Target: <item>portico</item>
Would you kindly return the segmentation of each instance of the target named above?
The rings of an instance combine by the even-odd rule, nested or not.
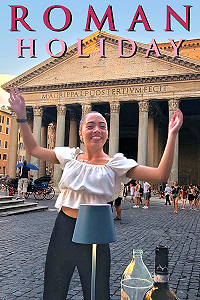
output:
[[[12,86],[17,85],[25,99],[28,111],[33,123],[33,133],[37,142],[45,144],[44,132],[41,125],[56,122],[56,139],[55,146],[67,146],[74,147],[79,146],[83,149],[78,137],[78,124],[81,117],[92,110],[96,110],[104,114],[109,126],[109,142],[104,146],[107,153],[112,156],[118,151],[122,152],[128,157],[134,158],[141,164],[152,166],[157,166],[162,155],[166,141],[168,122],[176,108],[180,107],[184,114],[184,123],[176,142],[174,161],[169,181],[179,180],[180,184],[188,184],[195,181],[198,185],[200,181],[200,169],[199,165],[200,155],[199,126],[195,126],[200,118],[200,105],[199,101],[200,93],[199,85],[200,81],[200,62],[186,57],[173,58],[173,54],[166,51],[161,51],[162,57],[158,58],[152,54],[148,58],[144,57],[147,46],[139,43],[137,55],[128,59],[116,57],[117,45],[117,37],[104,32],[96,32],[83,40],[83,53],[89,53],[89,58],[78,58],[76,45],[71,46],[67,54],[61,58],[51,58],[38,65],[2,86],[6,91]],[[96,36],[105,38],[106,58],[99,58],[99,43]],[[57,164],[54,168],[54,184],[56,187],[61,175],[61,169]],[[190,136],[194,138],[197,145],[197,150],[190,150]],[[128,41],[124,47],[124,53],[130,53]],[[189,153],[192,152],[197,163],[193,165]],[[39,166],[39,160],[31,157],[31,162]],[[11,175],[15,162],[11,161],[9,165]],[[12,146],[12,140],[10,147],[18,149],[14,138]],[[184,173],[190,165],[189,177]]]

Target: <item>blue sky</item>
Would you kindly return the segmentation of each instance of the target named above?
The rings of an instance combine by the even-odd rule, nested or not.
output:
[[[156,0],[152,1],[146,0],[135,1],[125,0],[121,1],[93,0],[89,1],[77,0],[70,1],[62,0],[58,1],[60,2],[43,0],[13,0],[11,1],[5,0],[1,2],[0,19],[0,32],[1,36],[0,51],[0,84],[17,75],[22,73],[41,62],[49,57],[46,51],[46,45],[47,41],[53,38],[63,39],[68,47],[77,42],[77,38],[83,38],[98,30],[92,20],[91,23],[91,32],[84,31],[86,24],[88,10],[89,4],[92,5],[100,21],[101,20],[108,6],[111,5],[113,13],[116,31],[115,32],[109,31],[108,22],[107,20],[102,29],[108,32],[143,43],[150,44],[152,37],[158,42],[168,42],[167,38],[171,38],[177,41],[181,38],[188,39],[200,38],[199,30],[200,26],[200,17],[199,19],[200,3],[198,0],[190,0],[186,1]],[[53,5],[61,5],[67,7],[70,11],[72,15],[72,22],[69,28],[61,32],[50,31],[45,25],[43,21],[43,15],[46,9]],[[8,5],[18,5],[25,6],[28,10],[28,15],[25,20],[34,31],[27,31],[18,21],[18,27],[19,31],[15,32],[10,31],[11,25],[11,7]],[[163,31],[166,27],[166,10],[168,4],[185,22],[186,16],[186,8],[182,5],[192,5],[190,23],[190,31],[185,30],[172,16],[171,26],[173,31],[169,32]],[[29,50],[24,50],[24,54],[25,58],[17,58],[17,38],[24,39],[24,45],[29,45],[29,38],[36,38],[36,54],[37,58],[29,58]],[[138,5],[142,6],[150,26],[154,30],[149,32],[145,31],[143,24],[138,23],[135,27],[135,31],[126,31],[130,26],[137,9]],[[64,24],[65,19],[62,9],[54,9],[50,15],[51,24],[56,28],[61,28]],[[52,50],[55,54],[61,50],[59,43],[54,43]],[[7,96],[7,94],[0,92],[0,105]],[[19,15],[20,17],[20,10],[18,10]]]

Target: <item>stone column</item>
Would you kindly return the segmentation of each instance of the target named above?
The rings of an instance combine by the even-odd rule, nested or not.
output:
[[[7,173],[10,177],[15,178],[16,176],[16,169],[15,165],[17,164],[17,160],[18,142],[18,124],[16,120],[17,118],[16,112],[12,111],[11,118],[10,137],[9,146],[8,165],[8,169]]]
[[[154,120],[151,116],[148,120],[148,154],[147,165],[151,167],[153,167],[154,163]]]
[[[158,126],[158,134],[159,138],[158,145],[158,162],[160,162],[164,151],[165,145],[166,140],[165,142],[165,140],[163,131],[164,131],[163,127]]]
[[[158,151],[159,145],[158,147],[159,140],[158,125],[159,124],[154,124],[154,161],[153,165],[154,167],[158,167],[159,162],[158,157]]]
[[[43,123],[41,130],[41,147],[47,148],[47,128]],[[46,161],[40,160],[39,169],[39,177],[41,177],[45,175],[46,173]]]
[[[70,112],[70,122],[69,137],[69,147],[77,147],[77,122],[76,117],[74,113],[75,112]]]
[[[62,104],[58,104],[57,107],[57,116],[56,135],[56,147],[62,147],[64,146],[65,136],[65,122],[66,110],[66,106]],[[62,173],[62,171],[59,164],[55,164],[54,167],[54,187],[57,187],[61,177]]]
[[[139,164],[143,165],[147,165],[147,161],[148,145],[148,117],[149,105],[149,101],[140,101],[138,102],[139,106],[139,117],[138,136],[138,153],[137,160]]]
[[[29,114],[27,114],[28,124],[31,130],[32,133],[33,131],[33,122],[32,118],[30,118]],[[28,163],[32,162],[31,161],[31,156],[26,150],[26,156],[25,157],[27,158],[25,158]]]
[[[174,181],[178,181],[178,159],[179,141],[179,137],[177,133],[176,141],[175,141],[174,158],[172,167],[169,179],[168,178],[168,182],[171,186],[172,185]],[[172,117],[175,110],[179,108],[179,100],[177,99],[173,99],[168,101],[169,111],[169,121],[170,121]]]
[[[110,101],[110,123],[109,142],[109,156],[111,157],[119,151],[119,120],[120,106],[120,102],[116,101],[112,101],[111,103]]]
[[[35,106],[34,108],[33,106],[33,113],[34,117],[33,126],[33,135],[39,147],[41,144],[41,134],[42,120],[43,108],[39,106]],[[39,168],[39,164],[40,160],[37,158],[32,156],[31,159],[31,163],[35,165]],[[39,171],[34,171],[34,179],[38,178],[39,174]]]
[[[85,103],[83,104],[82,105],[82,118],[87,114],[90,112],[91,112],[91,103]],[[85,147],[83,143],[80,144],[80,148],[84,153],[85,151]]]

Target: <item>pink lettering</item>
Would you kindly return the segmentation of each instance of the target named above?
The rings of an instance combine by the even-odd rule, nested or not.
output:
[[[118,40],[118,45],[119,43],[118,52],[118,57],[126,57],[126,58],[130,57],[134,55],[136,51],[136,46],[135,42],[130,39],[125,39],[121,38],[119,39]],[[123,55],[123,41],[124,41],[127,40],[131,43],[132,47],[132,52],[130,53],[131,54]]]
[[[46,46],[46,50],[49,55],[53,57],[60,57],[65,54],[66,50],[67,52],[67,47],[64,41],[60,39],[51,39],[47,42]],[[60,53],[56,54],[52,54],[51,50],[51,46],[54,41],[59,41],[61,43],[62,49]]]
[[[22,50],[25,49],[30,49],[30,56],[28,57],[35,58],[36,58],[35,53],[35,39],[31,38],[29,39],[30,41],[30,46],[23,46],[23,39],[17,38],[18,42],[18,53],[17,57],[20,58],[24,58],[23,53],[22,55]]]
[[[156,43],[154,39],[152,38],[151,42],[149,46],[146,54],[145,57],[148,57],[150,52],[152,52],[152,51],[156,53],[157,57],[161,57],[161,55],[158,48]]]
[[[178,51],[181,45],[184,40],[184,39],[181,38],[177,46],[175,44],[173,40],[174,39],[169,38],[168,39],[172,45],[174,49],[174,57],[179,57],[179,55]]]
[[[78,40],[78,57],[88,57],[91,55],[88,54],[84,54],[86,55],[82,54],[82,41],[79,37],[77,40]]]

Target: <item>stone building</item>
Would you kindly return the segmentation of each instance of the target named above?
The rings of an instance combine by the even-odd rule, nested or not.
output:
[[[0,174],[4,176],[9,174],[8,171],[8,164],[9,154],[10,134],[10,124],[11,114],[9,110],[4,107],[6,106],[2,106],[0,109]]]
[[[33,133],[38,144],[46,145],[47,141],[46,135],[48,124],[56,123],[56,146],[66,146],[75,147],[80,145],[78,134],[78,123],[82,115],[92,110],[100,111],[106,117],[109,127],[109,140],[105,146],[105,150],[110,156],[119,151],[123,153],[128,157],[136,159],[139,163],[151,166],[157,166],[162,155],[167,137],[168,121],[176,108],[180,107],[184,115],[184,122],[176,141],[174,160],[173,166],[169,181],[178,180],[180,184],[200,184],[200,128],[199,124],[200,114],[200,61],[184,56],[174,57],[172,52],[161,49],[159,58],[153,51],[145,58],[149,46],[136,41],[137,47],[135,54],[128,58],[118,57],[119,49],[119,37],[105,32],[96,32],[85,38],[82,42],[82,53],[88,57],[78,57],[78,44],[71,45],[63,56],[58,58],[52,57],[27,71],[2,86],[7,91],[13,86],[18,86],[26,102],[30,124],[33,128]],[[12,140],[13,147],[17,147],[16,142],[17,130],[16,115],[12,113]],[[128,41],[123,41],[123,55],[128,56],[132,50],[132,44]],[[61,173],[59,166],[55,164],[54,171],[54,185],[58,183]],[[9,164],[11,173],[17,157],[13,156]],[[31,162],[39,166],[39,160],[31,157]],[[40,176],[46,169],[40,167]],[[101,46],[104,40],[104,54]]]

